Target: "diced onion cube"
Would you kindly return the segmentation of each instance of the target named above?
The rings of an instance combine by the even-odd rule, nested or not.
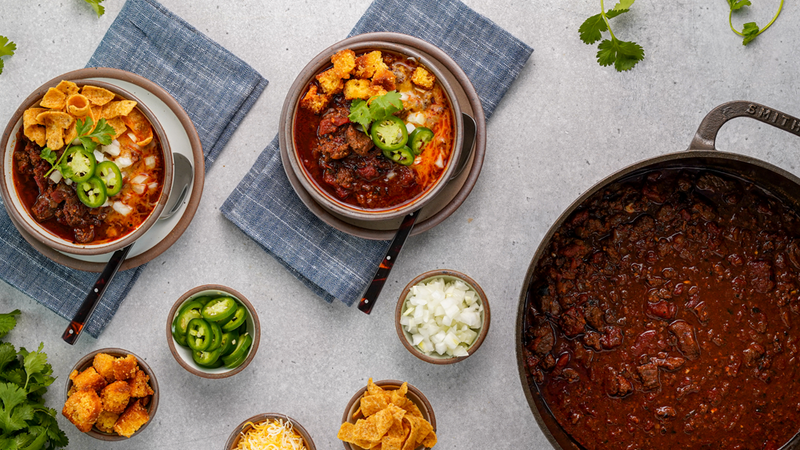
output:
[[[115,158],[119,156],[120,152],[120,148],[119,143],[117,140],[113,140],[109,145],[105,145],[100,147],[102,151],[106,153]]]
[[[120,169],[127,168],[125,167],[130,167],[133,163],[132,159],[129,157],[119,157],[114,161]]]
[[[120,201],[116,201],[112,204],[112,208],[120,214],[124,216],[126,216],[131,213],[133,209],[129,206],[125,204]]]
[[[156,157],[151,155],[152,156],[147,156],[145,159],[145,166],[148,168],[154,168],[156,164]]]
[[[97,163],[103,162],[105,159],[104,154],[96,149],[93,152],[94,155]]]
[[[49,177],[53,182],[57,184],[61,181],[63,177],[60,171],[56,170],[54,170],[50,175]]]

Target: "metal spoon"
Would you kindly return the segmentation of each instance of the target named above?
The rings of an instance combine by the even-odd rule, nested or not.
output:
[[[415,211],[407,215],[403,220],[373,278],[358,305],[358,309],[369,315],[373,307],[405,242],[413,227],[419,212]],[[474,149],[476,133],[476,124],[473,118],[462,112],[464,132],[464,136],[461,154],[455,170],[450,178],[451,181],[461,174]]]
[[[132,248],[133,243],[115,252],[110,259],[63,334],[61,339],[72,345],[77,341],[85,325],[108,287]],[[164,220],[174,215],[179,209],[193,179],[194,172],[190,161],[183,154],[173,153],[174,163],[173,180],[171,191],[174,194],[169,197],[164,209],[158,220]]]

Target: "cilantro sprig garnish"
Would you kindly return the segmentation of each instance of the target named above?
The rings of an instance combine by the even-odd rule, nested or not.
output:
[[[111,143],[115,132],[114,128],[103,119],[99,120],[96,127],[93,128],[93,120],[87,117],[84,121],[77,119],[76,129],[79,141],[88,152],[94,151],[98,144],[107,145]],[[64,159],[73,144],[70,142],[59,157],[50,147],[45,147],[40,153],[40,157],[52,165],[51,169],[43,175],[46,177],[54,170],[58,170],[66,178],[70,178],[75,175],[72,169]]]
[[[12,344],[3,341],[0,345],[0,448],[25,449],[62,448],[68,445],[68,438],[59,427],[56,418],[56,411],[45,406],[44,397],[48,387],[55,381],[51,365],[47,363],[47,356],[43,351],[43,344],[39,343],[38,351],[30,352],[21,347],[18,352]],[[0,332],[3,336],[14,328],[19,310],[6,314],[0,314]]]
[[[86,0],[84,1],[90,5],[97,15],[97,17],[99,17],[103,15],[105,11],[104,7],[100,4],[105,0]]]
[[[738,31],[733,24],[732,18],[734,11],[740,11],[743,7],[752,5],[749,0],[727,0],[730,7],[729,16],[729,25],[732,31],[743,38],[743,45],[747,45],[759,35],[768,29],[775,21],[781,13],[784,1],[780,1],[779,7],[777,12],[770,22],[761,30],[755,22],[744,23],[742,31]]]
[[[403,104],[399,93],[393,90],[385,94],[371,97],[367,102],[361,99],[356,99],[351,103],[349,119],[350,121],[361,125],[365,133],[369,133],[369,127],[372,122],[380,121],[393,114],[402,110]]]
[[[636,0],[620,0],[613,9],[605,11],[604,1],[600,0],[601,12],[588,18],[579,28],[580,38],[585,44],[593,44],[602,38],[602,33],[607,31],[611,38],[602,40],[598,46],[597,61],[602,66],[614,65],[615,69],[620,72],[630,70],[640,61],[644,58],[644,51],[642,47],[634,42],[619,40],[611,29],[609,20],[627,12]]]
[[[0,75],[3,72],[4,64],[2,57],[5,56],[13,56],[16,49],[16,45],[13,41],[9,41],[7,37],[0,35]]]

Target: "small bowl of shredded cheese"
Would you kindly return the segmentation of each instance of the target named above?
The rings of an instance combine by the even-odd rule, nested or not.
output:
[[[474,280],[462,273],[451,270],[441,269],[424,273],[409,282],[401,294],[396,307],[395,318],[396,330],[402,344],[414,355],[424,361],[435,364],[452,364],[463,360],[475,352],[483,342],[488,332],[490,321],[490,309],[485,293]]]
[[[226,450],[259,450],[263,449],[278,450],[317,450],[309,434],[297,421],[283,414],[271,413],[264,413],[252,417],[244,421],[234,429],[225,446]]]

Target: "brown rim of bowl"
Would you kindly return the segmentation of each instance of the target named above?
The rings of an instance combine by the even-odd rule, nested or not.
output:
[[[396,307],[395,314],[395,326],[398,337],[405,348],[416,357],[428,363],[439,365],[453,364],[462,361],[475,353],[482,344],[488,334],[491,316],[489,303],[485,293],[477,282],[468,276],[460,272],[446,269],[439,269],[426,272],[418,276],[409,282],[400,294]],[[476,339],[467,350],[468,355],[460,357],[435,357],[427,355],[422,352],[411,343],[407,337],[400,320],[404,305],[411,288],[417,284],[424,281],[442,276],[447,277],[452,277],[460,279],[466,283],[478,293],[480,301],[483,307],[483,323]]]
[[[84,433],[96,439],[107,441],[117,441],[130,439],[142,432],[152,421],[157,411],[159,400],[160,392],[156,376],[150,367],[141,357],[134,353],[120,348],[104,348],[93,351],[81,358],[73,367],[69,373],[77,370],[81,372],[91,366],[95,355],[102,353],[106,353],[116,357],[122,356],[123,357],[129,354],[133,355],[137,360],[139,367],[150,377],[149,384],[154,392],[147,407],[149,418],[147,422],[143,425],[129,438],[120,435],[104,433],[93,427],[89,432]],[[72,385],[72,380],[68,376],[65,388],[64,402],[68,398],[67,394]]]
[[[233,450],[238,443],[241,434],[249,428],[248,423],[256,424],[264,421],[268,419],[274,420],[279,419],[290,422],[294,430],[300,434],[305,443],[306,450],[316,450],[316,447],[311,436],[305,428],[298,422],[285,414],[275,413],[263,413],[251,417],[240,423],[233,431],[229,437],[225,445],[225,450]]]
[[[0,163],[3,167],[3,180],[0,187],[5,204],[7,212],[16,219],[11,222],[21,227],[35,239],[50,247],[60,251],[81,255],[95,255],[109,253],[132,244],[148,230],[157,220],[166,203],[171,188],[173,171],[172,154],[169,142],[163,128],[154,113],[137,97],[128,91],[112,83],[78,78],[68,78],[69,73],[49,81],[38,88],[24,100],[9,122],[4,133],[0,153],[2,157]],[[54,235],[41,226],[34,226],[29,222],[36,222],[27,211],[21,211],[14,206],[12,195],[19,197],[17,193],[9,191],[5,177],[6,146],[13,134],[21,135],[21,127],[16,126],[21,120],[24,111],[36,105],[49,89],[56,86],[62,80],[69,80],[81,86],[88,84],[104,88],[123,98],[137,102],[137,107],[147,118],[160,142],[164,163],[164,183],[159,200],[147,219],[134,231],[113,242],[98,244],[69,244]]]
[[[199,205],[204,185],[205,161],[201,143],[196,128],[186,112],[172,95],[155,83],[134,73],[114,68],[95,67],[74,70],[49,81],[57,83],[66,76],[70,79],[107,78],[128,82],[148,91],[164,103],[177,118],[187,135],[190,145],[193,158],[194,170],[193,188],[184,211],[179,221],[167,236],[148,250],[138,255],[128,258],[124,261],[120,270],[126,270],[137,267],[150,261],[165,251],[178,240],[191,222]],[[45,256],[55,262],[74,269],[98,273],[105,269],[106,262],[92,262],[74,258],[51,248],[17,227],[24,239]],[[8,126],[0,141],[0,145],[3,149],[11,135]],[[14,216],[9,215],[11,221],[15,222]],[[0,167],[4,163],[0,158]]]
[[[433,408],[426,396],[417,388],[407,382],[408,391],[406,396],[418,406],[423,416],[432,426],[433,432],[437,431],[436,419]],[[368,390],[366,385],[355,393],[346,406],[342,419],[342,423],[347,422],[356,423],[352,416],[357,408],[355,405]],[[398,380],[382,380],[374,382],[374,384],[386,390],[395,390],[400,388],[403,382]],[[343,441],[345,450],[363,450],[362,448]],[[419,446],[414,449],[424,448],[423,446]]]
[[[196,287],[188,291],[181,295],[171,308],[167,317],[166,328],[166,332],[169,349],[173,357],[184,369],[197,376],[209,379],[220,379],[230,377],[237,374],[245,369],[254,358],[259,347],[260,341],[260,322],[255,308],[251,302],[241,293],[229,287],[216,284],[208,284]],[[223,372],[208,372],[200,368],[193,363],[188,362],[178,354],[177,344],[171,333],[171,327],[176,313],[182,304],[190,298],[203,291],[219,291],[229,294],[246,306],[253,324],[253,342],[246,359],[241,365],[233,369],[229,369]]]
[[[387,220],[402,217],[423,207],[446,186],[456,166],[462,149],[463,135],[463,122],[460,105],[452,86],[436,65],[432,64],[427,56],[420,53],[417,48],[426,41],[408,35],[397,33],[375,33],[366,35],[374,39],[364,40],[363,36],[358,40],[350,38],[340,41],[325,49],[311,60],[301,71],[292,85],[282,107],[279,131],[279,142],[281,146],[286,146],[291,168],[284,166],[285,171],[292,170],[306,190],[322,207],[341,215],[355,219],[369,221]],[[437,77],[449,100],[453,115],[455,134],[451,156],[444,171],[434,185],[413,199],[400,205],[385,209],[371,210],[347,204],[325,192],[309,174],[304,165],[300,162],[294,146],[294,121],[301,97],[311,79],[324,68],[331,65],[330,59],[333,54],[342,49],[351,49],[357,53],[373,50],[386,50],[416,58]],[[437,58],[437,54],[430,57]]]

